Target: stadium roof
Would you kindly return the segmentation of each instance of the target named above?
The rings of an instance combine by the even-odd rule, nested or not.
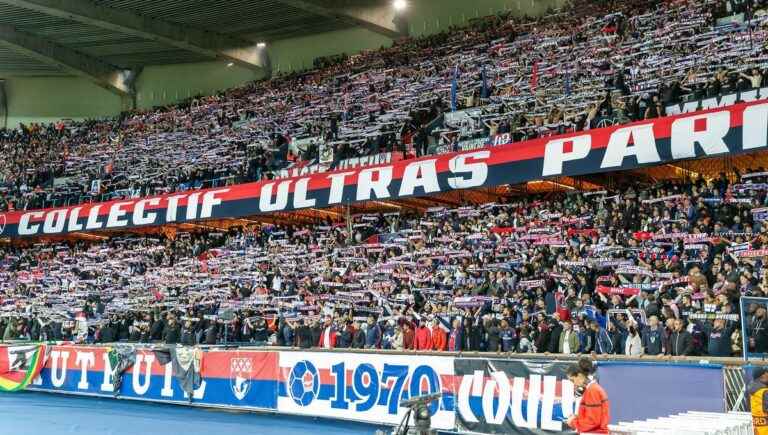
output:
[[[358,26],[392,37],[400,36],[393,23],[390,2],[383,0],[232,0],[0,0],[0,77],[24,75],[78,75],[85,76],[114,91],[126,93],[127,70],[153,65],[203,61],[219,58],[256,69],[270,71],[265,49],[257,43]]]

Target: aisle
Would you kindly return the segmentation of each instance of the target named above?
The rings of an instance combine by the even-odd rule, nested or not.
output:
[[[122,400],[116,400],[30,392],[0,394],[0,418],[3,422],[0,428],[0,434],[17,435],[53,435],[66,434],[89,435],[211,435],[222,434],[245,435],[249,434],[270,435],[312,434],[323,435],[342,435],[373,434],[377,428],[369,425],[263,414],[233,412]]]

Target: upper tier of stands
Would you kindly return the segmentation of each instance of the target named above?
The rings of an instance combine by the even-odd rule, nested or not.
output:
[[[196,98],[178,105],[125,114],[116,119],[52,125],[31,125],[0,133],[0,210],[38,208],[222,185],[271,177],[281,169],[318,160],[322,148],[335,150],[329,167],[346,158],[389,151],[409,156],[449,149],[461,140],[506,134],[513,141],[661,116],[667,104],[733,90],[761,87],[766,59],[766,0],[736,3],[720,0],[660,1],[656,0],[606,1],[575,0],[566,10],[538,19],[492,16],[478,20],[466,28],[423,38],[399,41],[391,47],[352,56],[319,59],[315,70],[253,83],[210,97]],[[742,11],[731,9],[751,5],[743,21],[716,25],[716,18]],[[463,117],[450,112],[452,107],[478,109]],[[454,79],[457,91],[454,100],[451,89]]]

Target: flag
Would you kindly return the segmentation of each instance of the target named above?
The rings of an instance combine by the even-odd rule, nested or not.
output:
[[[490,90],[488,86],[486,70],[485,65],[483,65],[481,73],[482,86],[481,93],[481,98],[488,98],[490,95]]]
[[[202,352],[199,348],[193,347],[169,346],[163,349],[156,349],[154,352],[160,365],[164,366],[171,362],[173,375],[177,378],[182,389],[187,395],[189,400],[192,400],[194,389],[200,385],[201,379],[200,371],[202,358]]]
[[[458,73],[459,75],[458,65],[456,65],[454,71],[451,87],[451,111],[457,111],[457,101],[458,79]]]
[[[567,71],[565,76],[564,81],[565,90],[564,91],[566,96],[570,96],[572,92],[571,83],[571,76],[569,71]]]
[[[47,349],[46,345],[27,345],[25,346],[11,346],[0,349],[0,391],[9,392],[18,391],[23,389],[31,383],[37,377],[44,366],[47,358]]]
[[[135,363],[135,349],[131,346],[118,346],[120,347],[108,348],[109,367],[111,368],[111,378],[114,394],[118,395],[120,392],[122,384],[122,374]]]
[[[531,92],[534,93],[538,84],[538,62],[534,62],[532,69],[532,72],[530,80],[530,84]]]

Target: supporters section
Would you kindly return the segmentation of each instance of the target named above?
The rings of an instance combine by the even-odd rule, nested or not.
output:
[[[544,177],[582,175],[710,156],[722,156],[762,150],[768,145],[768,103],[753,102],[672,117],[667,117],[626,125],[457,153],[452,153],[360,169],[319,174],[276,181],[263,181],[224,188],[54,209],[7,213],[0,216],[0,235],[14,237],[64,234],[70,232],[101,230],[197,221],[212,218],[228,218],[381,199],[393,199],[434,194],[454,190],[519,183]]]
[[[112,391],[111,365],[105,348],[89,346],[54,346],[42,374],[29,389],[39,391],[98,396],[246,410],[265,411],[391,425],[397,424],[406,412],[398,403],[413,396],[440,392],[442,397],[430,405],[433,428],[475,432],[537,434],[564,430],[563,419],[573,414],[578,398],[571,383],[562,376],[569,360],[539,359],[502,359],[497,357],[442,355],[414,355],[408,354],[270,350],[232,350],[203,352],[201,379],[191,399],[185,396],[169,365],[161,366],[152,349],[137,349],[135,364],[124,373],[121,391]],[[682,364],[625,362],[621,365],[601,363],[597,373],[612,399],[612,413],[625,419],[666,415],[669,408],[650,404],[660,392],[669,392],[680,409],[719,412],[724,411],[723,367],[715,364]],[[652,382],[645,388],[634,380],[633,388],[625,388],[624,382],[628,365],[648,379],[663,379],[662,383]],[[675,390],[692,392],[697,394],[674,395]],[[637,403],[647,403],[639,409]]]

